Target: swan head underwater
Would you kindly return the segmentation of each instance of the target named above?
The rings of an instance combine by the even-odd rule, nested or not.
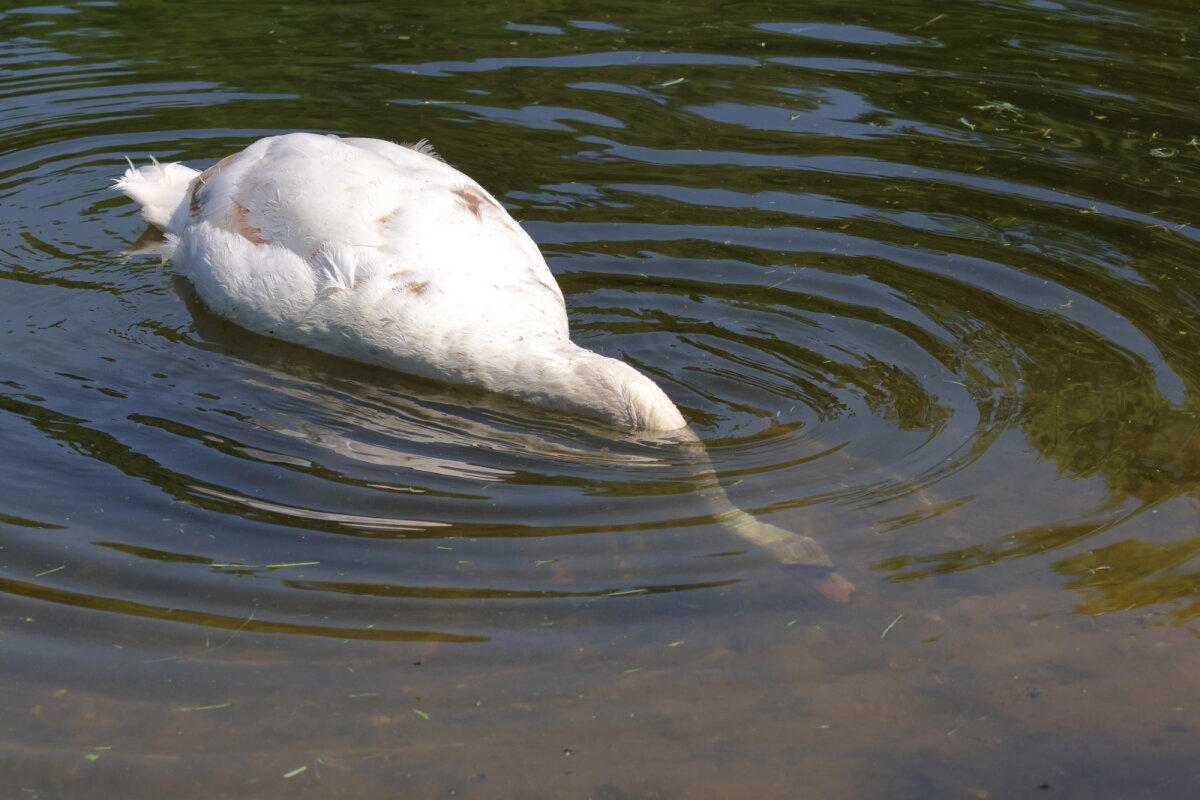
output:
[[[687,423],[680,411],[659,386],[644,374],[618,359],[607,357],[572,344],[560,367],[549,366],[545,371],[529,370],[543,379],[539,382],[546,395],[535,399],[535,404],[603,421],[621,430],[647,434],[668,433],[686,430]],[[542,359],[542,365],[554,364],[552,359]],[[558,372],[552,376],[546,373]]]
[[[537,245],[499,202],[469,177],[443,162],[425,142],[406,146],[375,139],[294,133],[262,139],[200,172],[179,164],[130,166],[113,186],[139,203],[145,220],[163,232],[167,256],[210,310],[247,329],[336,355],[452,384],[467,385],[505,394],[540,407],[582,415],[636,434],[662,435],[704,450],[674,403],[654,381],[624,362],[589,351],[571,342],[564,298]],[[833,572],[827,554],[811,539],[762,522],[732,506],[719,487],[708,493],[711,508],[735,534],[773,553],[782,564],[817,568],[819,593],[843,601],[854,587]]]

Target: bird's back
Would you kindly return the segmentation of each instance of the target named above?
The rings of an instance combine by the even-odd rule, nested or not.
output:
[[[165,229],[179,240],[174,257],[209,306],[249,328],[339,354],[433,377],[453,379],[443,362],[458,352],[485,359],[489,350],[527,341],[567,341],[568,329],[562,295],[535,244],[495,199],[472,180],[424,150],[371,139],[351,139],[300,133],[263,139],[201,172]]]

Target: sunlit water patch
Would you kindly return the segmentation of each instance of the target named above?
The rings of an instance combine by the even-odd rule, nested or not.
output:
[[[0,16],[0,278],[0,438],[0,588],[6,596],[0,689],[7,784],[28,797],[755,797],[846,797],[1159,796],[1194,789],[1196,555],[1200,433],[1196,412],[1198,111],[1192,76],[1199,34],[1189,9],[1172,3],[1017,2],[820,4],[785,13],[765,5],[390,9],[316,4],[171,6],[136,0],[7,9]],[[381,371],[253,335],[214,316],[161,263],[133,205],[107,189],[128,155],[206,165],[262,136],[290,130],[329,131],[407,141],[423,138],[499,197],[540,244],[567,297],[575,340],[651,374],[682,409],[706,449],[648,442],[484,394]],[[818,540],[860,591],[845,607],[815,605],[765,552],[730,534],[710,503],[717,484],[745,511]]]

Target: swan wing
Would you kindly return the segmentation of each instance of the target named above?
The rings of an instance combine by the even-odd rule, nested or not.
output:
[[[351,328],[357,337],[385,325],[395,329],[392,339],[407,341],[406,348],[478,334],[496,341],[530,336],[565,340],[569,332],[562,295],[536,245],[495,199],[470,178],[441,161],[423,146],[407,147],[383,141],[297,133],[261,140],[204,171],[194,181],[182,235],[182,250],[200,294],[218,311],[251,328],[331,350],[325,343],[306,340]]]

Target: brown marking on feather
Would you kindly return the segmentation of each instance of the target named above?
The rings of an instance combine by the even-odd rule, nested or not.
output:
[[[465,185],[452,192],[458,197],[461,204],[481,222],[483,218],[483,210],[488,206],[497,207],[495,202],[488,197],[480,190],[473,186]]]
[[[233,207],[233,219],[236,232],[244,238],[255,244],[265,244],[269,241],[261,236],[261,229],[250,224],[247,218],[249,213],[249,209],[239,203],[235,203]]]
[[[400,206],[376,218],[376,221],[381,224],[386,224],[391,218],[402,210]]]
[[[202,187],[201,176],[198,176],[191,181],[189,189],[189,217],[194,221],[198,220],[200,216],[200,202],[198,196],[198,192]]]
[[[241,153],[240,151],[223,158],[203,171],[190,184],[189,216],[194,220],[199,220],[201,201],[198,194],[212,176],[231,164]]]
[[[410,281],[402,284],[399,279],[417,274],[415,270],[408,269],[390,273],[385,279],[393,284],[392,289],[378,297],[374,303],[374,308],[381,308],[391,302],[394,295],[409,292],[420,294],[428,287],[428,281],[420,282]]]
[[[556,295],[560,293],[554,287],[542,280],[535,269],[528,267],[526,272],[530,280],[535,284],[544,290]]]
[[[505,287],[506,290],[520,292],[526,294],[536,294],[542,292],[548,292],[557,298],[558,294],[549,284],[537,279],[535,279],[528,283],[523,283],[513,284]]]
[[[199,176],[201,183],[206,183],[215,174],[231,164],[237,157],[241,155],[241,151],[228,155],[204,170]]]

